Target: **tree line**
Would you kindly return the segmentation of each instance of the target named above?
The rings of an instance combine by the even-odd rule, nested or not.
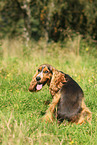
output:
[[[88,37],[94,40],[95,42],[97,39],[97,0],[0,0],[0,38],[9,37],[9,38],[21,36],[21,37],[25,37],[29,39],[33,38],[37,40],[41,37],[45,37],[47,41],[52,40],[56,41],[60,40],[64,40],[66,37],[70,37],[74,34],[72,33],[80,34],[84,37]]]

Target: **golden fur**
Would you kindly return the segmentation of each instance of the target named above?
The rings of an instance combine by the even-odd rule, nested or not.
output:
[[[55,113],[54,114],[55,110],[55,109],[59,102],[61,98],[62,94],[61,88],[62,89],[64,85],[65,84],[69,81],[66,78],[64,73],[55,69],[55,68],[50,65],[46,64],[42,65],[41,65],[36,72],[36,73],[32,79],[32,80],[29,87],[29,91],[33,92],[34,91],[39,91],[36,88],[37,84],[40,83],[38,84],[43,84],[47,83],[48,87],[49,85],[49,90],[52,96],[53,97],[52,102],[49,106],[49,107],[46,112],[46,113],[43,118],[43,120],[53,122],[55,118],[54,115],[58,113],[57,112]],[[77,114],[70,118],[71,119],[70,122],[75,122],[77,124],[82,124],[83,122],[87,122],[91,123],[91,120],[92,116],[90,111],[86,106],[84,102],[84,98],[82,97],[83,98],[79,99],[79,103],[81,107],[81,109]],[[40,79],[41,80],[37,81],[37,75],[39,80]]]

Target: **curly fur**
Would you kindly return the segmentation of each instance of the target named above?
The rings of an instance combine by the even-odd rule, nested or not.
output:
[[[37,91],[36,92],[40,90],[36,89],[39,87],[41,89],[46,83],[49,87],[49,90],[52,96],[52,102],[49,106],[44,117],[42,118],[46,121],[48,121],[53,122],[55,118],[57,119],[59,123],[63,122],[66,120],[68,120],[68,122],[74,122],[77,124],[81,124],[84,122],[89,122],[90,124],[92,116],[90,111],[86,106],[84,102],[84,95],[82,90],[78,84],[68,75],[64,73],[61,71],[56,70],[55,68],[48,64],[44,64],[40,66],[36,72],[36,73],[32,79],[32,80],[29,87],[29,91],[33,92]],[[56,107],[57,105],[57,109],[55,109]]]

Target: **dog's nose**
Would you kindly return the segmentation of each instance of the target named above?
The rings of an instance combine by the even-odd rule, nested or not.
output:
[[[42,79],[40,77],[36,77],[36,81],[40,81]]]

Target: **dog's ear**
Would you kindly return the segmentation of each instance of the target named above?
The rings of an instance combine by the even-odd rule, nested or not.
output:
[[[29,90],[31,92],[35,92],[36,90],[37,81],[36,80],[36,76],[38,75],[38,71],[36,71],[36,73],[33,77],[30,83]]]
[[[53,75],[54,68],[54,66],[53,68],[50,64],[48,67],[48,69]]]

